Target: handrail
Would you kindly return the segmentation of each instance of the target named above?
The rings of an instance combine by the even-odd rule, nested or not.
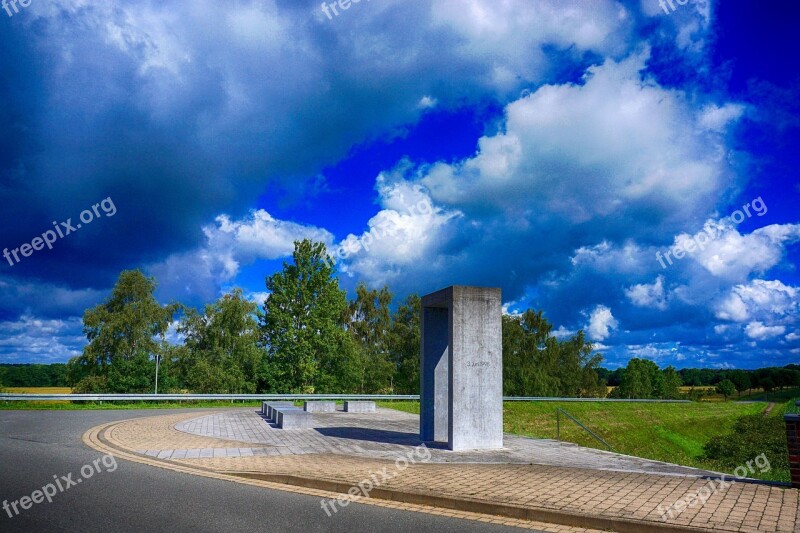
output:
[[[596,439],[606,446],[610,451],[614,451],[613,447],[609,444],[603,439],[591,430],[570,414],[564,410],[558,407],[556,408],[557,420],[557,440],[561,441],[560,436],[560,413],[564,413],[565,415],[579,426],[586,431]]]
[[[639,403],[693,403],[689,400],[648,399],[629,399],[607,398],[570,398],[548,397],[513,397],[505,396],[502,401],[542,401],[565,402],[606,402],[611,403],[616,402]]]
[[[6,394],[0,394],[0,401],[54,401],[58,400],[77,401],[167,401],[220,400],[224,401],[231,400],[277,400],[281,399],[294,400],[338,399],[349,400],[419,400],[419,395],[369,395],[347,394],[7,394]]]

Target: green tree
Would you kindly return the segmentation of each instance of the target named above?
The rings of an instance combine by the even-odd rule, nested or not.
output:
[[[605,397],[607,393],[606,382],[600,378],[598,370],[603,358],[600,353],[595,353],[593,344],[586,342],[584,331],[580,330],[576,334],[565,340],[559,342],[561,348],[558,367],[561,371],[560,382],[561,382],[560,395],[570,397]]]
[[[605,382],[600,379],[598,371],[602,356],[593,352],[593,346],[586,342],[582,331],[565,340],[561,341],[552,335],[552,326],[544,317],[542,311],[527,310],[520,315],[506,315],[502,316],[503,373],[504,391],[505,395],[530,396],[562,396],[569,397],[592,396],[605,396]]]
[[[697,369],[681,369],[679,372],[685,385],[694,387],[703,385],[701,378],[700,371]]]
[[[356,286],[356,298],[349,303],[347,328],[358,344],[358,353],[361,359],[359,393],[389,393],[392,389],[392,380],[395,368],[390,359],[389,346],[391,339],[392,318],[390,308],[393,296],[386,285],[380,290],[370,289],[362,282]]]
[[[178,331],[185,336],[185,350],[175,350],[175,364],[178,368],[183,382],[188,389],[198,393],[255,393],[257,389],[257,379],[262,353],[257,344],[259,337],[258,322],[256,317],[257,305],[245,299],[242,290],[238,288],[220,298],[214,305],[207,305],[203,315],[194,310],[187,310]]]
[[[535,312],[528,310],[521,315],[502,315],[503,380],[504,394],[514,396],[559,396],[558,378],[550,371],[554,370],[558,355],[556,354],[557,342],[550,334],[552,327],[543,316],[543,311]]]
[[[750,389],[751,385],[750,373],[744,370],[734,370],[729,374],[729,378],[734,384],[738,395],[741,395],[741,393]]]
[[[284,392],[312,393],[319,388],[318,392],[325,392],[343,388],[353,383],[354,359],[357,354],[343,327],[347,308],[345,292],[340,288],[333,261],[328,255],[324,244],[304,240],[295,242],[292,265],[284,262],[282,270],[266,278],[266,287],[271,294],[265,303],[260,323],[261,341],[268,354],[262,373],[269,389]]]
[[[420,389],[420,334],[421,300],[417,294],[412,294],[407,297],[404,302],[399,305],[393,316],[389,346],[390,356],[395,368],[394,386],[397,394],[418,394]]]
[[[622,375],[620,384],[613,392],[612,396],[618,398],[643,399],[655,398],[664,392],[664,378],[660,369],[654,362],[646,359],[632,358],[628,363]]]
[[[760,385],[763,389],[763,391],[768,393],[773,391],[775,387],[774,380],[770,377],[765,377],[759,381]]]
[[[779,368],[775,370],[775,377],[773,378],[777,386],[782,389],[794,386],[800,383],[800,372],[789,368]]]
[[[145,393],[154,391],[155,371],[155,357],[160,355],[165,334],[174,314],[179,308],[179,304],[160,305],[153,295],[156,285],[155,280],[144,275],[140,270],[122,272],[109,297],[106,301],[86,311],[83,318],[84,332],[89,342],[81,355],[70,360],[68,373],[76,391],[122,393]]]
[[[736,388],[733,382],[728,379],[726,379],[719,382],[716,386],[716,392],[723,395],[726,399],[734,394]]]
[[[680,398],[681,394],[680,388],[683,383],[680,375],[673,366],[669,366],[663,370],[663,387],[660,396],[663,399],[676,399]]]

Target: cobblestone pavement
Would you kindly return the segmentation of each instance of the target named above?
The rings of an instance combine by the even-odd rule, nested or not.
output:
[[[229,451],[235,456],[239,454],[272,456],[327,453],[376,458],[394,459],[422,443],[419,439],[419,416],[390,409],[379,409],[374,413],[326,413],[314,414],[314,429],[280,430],[269,423],[256,411],[232,411],[201,416],[176,424],[176,430],[194,435],[257,444],[261,446]],[[431,463],[453,462],[464,463],[535,464],[633,472],[699,476],[716,475],[712,472],[597,450],[548,439],[535,439],[506,434],[504,438],[504,449],[461,452],[431,447]],[[162,458],[183,458],[184,450],[140,450],[149,455],[161,454]]]
[[[380,488],[401,493],[442,497],[538,510],[554,510],[568,515],[628,520],[642,525],[642,532],[662,526],[681,526],[700,531],[773,532],[800,532],[800,491],[738,481],[713,492],[704,504],[696,504],[664,522],[659,510],[717,483],[701,477],[701,471],[553,442],[506,435],[505,449],[491,452],[453,452],[443,449],[430,449],[430,460],[399,468],[395,461],[419,444],[416,435],[417,416],[384,409],[372,414],[337,413],[315,415],[315,429],[281,430],[272,427],[252,409],[188,415],[157,416],[118,423],[106,429],[105,438],[116,446],[138,454],[143,460],[235,476],[291,476],[297,479],[329,480],[351,487],[367,479],[381,480]],[[570,528],[546,528],[540,523],[535,527],[547,531],[577,531]],[[516,521],[529,528],[532,522]]]

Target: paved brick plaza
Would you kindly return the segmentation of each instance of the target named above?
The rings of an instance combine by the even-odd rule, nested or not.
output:
[[[445,449],[430,449],[430,461],[393,472],[394,461],[418,446],[418,416],[381,408],[374,414],[336,413],[314,415],[314,429],[282,430],[274,428],[252,409],[156,416],[112,424],[98,432],[98,441],[141,461],[217,473],[314,486],[312,480],[351,486],[386,467],[394,476],[382,483],[380,489],[414,497],[414,502],[437,499],[466,503],[458,509],[469,509],[469,504],[494,504],[505,513],[521,510],[557,512],[560,520],[574,516],[580,525],[601,519],[622,519],[626,528],[639,523],[644,529],[668,526],[704,531],[800,531],[797,490],[740,482],[713,494],[704,505],[697,505],[664,522],[656,507],[666,507],[709,484],[704,471],[605,452],[552,441],[505,435],[505,450],[456,453]],[[468,516],[549,531],[584,531],[570,527],[482,515]],[[422,509],[428,512],[452,513],[457,511]]]

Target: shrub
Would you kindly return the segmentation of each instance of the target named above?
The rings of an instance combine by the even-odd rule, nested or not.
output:
[[[781,417],[774,416],[766,417],[761,414],[740,417],[734,425],[733,432],[729,434],[712,438],[705,446],[703,459],[709,460],[729,469],[733,469],[750,461],[760,454],[765,454],[769,461],[772,469],[788,469],[788,460],[784,421]]]
[[[73,388],[73,393],[78,394],[97,394],[106,393],[108,386],[106,376],[93,375],[82,378]]]

